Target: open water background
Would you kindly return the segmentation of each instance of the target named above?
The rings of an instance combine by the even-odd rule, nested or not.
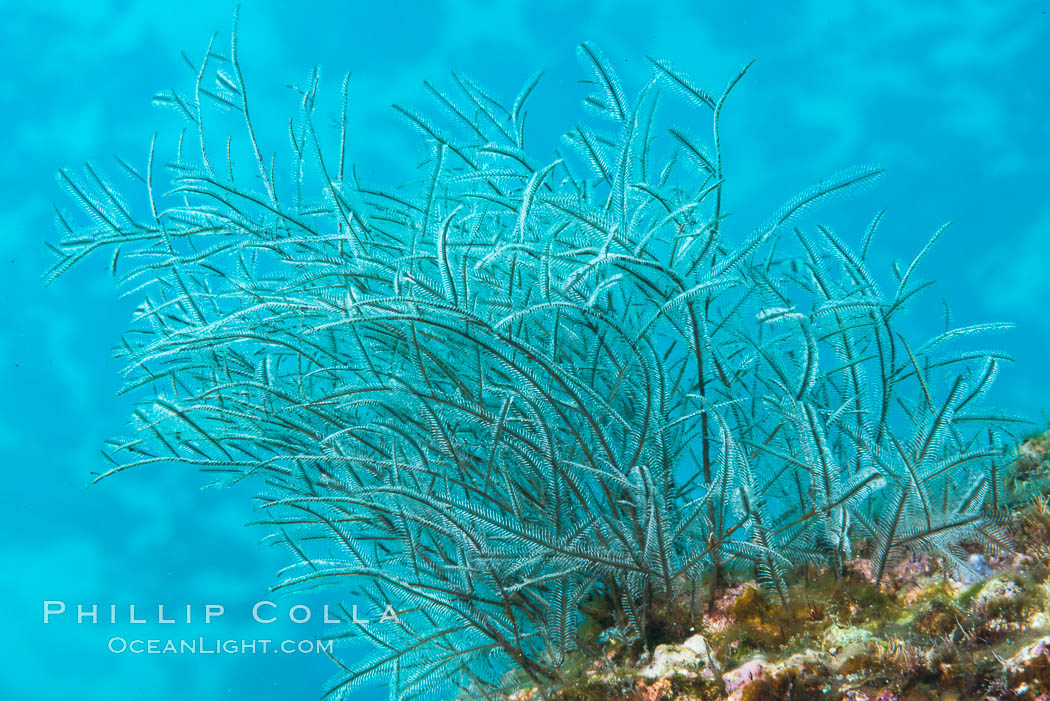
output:
[[[252,96],[273,150],[287,147],[282,120],[297,104],[286,84],[303,84],[312,65],[321,63],[326,87],[336,92],[343,72],[351,71],[352,153],[363,179],[409,172],[419,156],[412,131],[388,109],[393,101],[421,104],[423,78],[442,80],[454,67],[509,100],[535,69],[546,69],[528,125],[540,150],[573,125],[581,89],[574,48],[582,39],[596,41],[634,88],[649,75],[648,55],[671,59],[714,94],[750,59],[757,61],[725,112],[724,148],[732,216],[747,231],[793,193],[853,163],[878,163],[889,170],[875,189],[841,206],[848,226],[889,208],[874,254],[877,269],[911,257],[944,220],[956,222],[924,266],[962,323],[1001,319],[1017,322],[1019,328],[999,339],[1018,361],[1000,375],[998,402],[1040,423],[1050,402],[1050,282],[1047,278],[1050,228],[1050,3],[972,0],[937,2],[811,0],[791,3],[677,1],[654,3],[455,0],[443,2],[244,2],[241,11],[241,55]],[[105,649],[111,636],[312,639],[323,625],[253,624],[246,613],[285,562],[284,554],[259,546],[248,493],[202,489],[204,477],[171,467],[129,474],[88,488],[92,472],[104,468],[99,446],[120,431],[131,410],[128,398],[116,398],[119,364],[109,356],[135,304],[118,298],[100,257],[45,289],[38,279],[50,260],[42,242],[55,239],[50,203],[63,198],[54,172],[90,159],[109,168],[114,154],[141,165],[155,130],[170,136],[177,123],[149,104],[155,91],[193,83],[179,51],[198,61],[214,31],[226,47],[234,6],[230,2],[141,0],[30,2],[3,1],[0,5],[0,461],[0,699],[56,700],[317,699],[333,665],[321,655],[116,655]],[[227,615],[211,625],[106,625],[42,624],[42,600],[154,607],[158,604],[226,604]],[[935,305],[912,321],[918,329],[941,327]],[[859,230],[837,230],[855,242]]]

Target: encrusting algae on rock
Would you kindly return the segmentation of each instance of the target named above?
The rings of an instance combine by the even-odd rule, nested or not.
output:
[[[1036,498],[1012,514],[1006,528],[1018,546],[1017,554],[991,557],[975,552],[970,573],[946,572],[939,561],[920,556],[900,562],[882,587],[875,587],[865,575],[871,563],[863,559],[850,560],[839,577],[825,570],[812,572],[792,586],[787,609],[773,603],[766,592],[752,582],[722,585],[686,639],[658,644],[651,652],[614,642],[606,645],[606,656],[582,665],[566,685],[546,696],[534,687],[525,687],[507,697],[509,701],[549,698],[553,701],[755,701],[839,699],[846,701],[997,700],[1050,701],[1050,565],[1042,548],[1050,518],[1045,499]],[[974,582],[973,571],[987,576]]]

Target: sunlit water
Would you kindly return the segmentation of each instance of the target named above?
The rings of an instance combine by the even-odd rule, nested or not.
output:
[[[731,216],[755,223],[798,189],[854,163],[878,163],[889,171],[876,188],[840,206],[840,221],[862,223],[886,206],[887,223],[875,245],[873,267],[885,271],[896,258],[908,261],[940,223],[956,222],[924,267],[940,284],[915,324],[939,322],[938,297],[948,297],[958,324],[1007,319],[1019,327],[999,340],[1018,362],[1004,369],[996,390],[999,403],[1040,423],[1050,390],[1046,350],[1050,335],[1050,289],[1043,260],[1050,235],[1050,81],[1050,20],[1045,2],[867,3],[810,2],[798,9],[671,1],[656,10],[626,3],[393,3],[362,4],[248,3],[241,9],[241,49],[252,99],[275,140],[296,99],[285,85],[301,83],[315,63],[333,91],[345,70],[351,72],[351,152],[362,177],[391,177],[414,167],[414,135],[388,108],[393,101],[419,102],[422,80],[460,69],[502,96],[511,97],[534,69],[546,70],[528,125],[538,149],[572,126],[580,93],[574,48],[584,38],[600,44],[633,86],[648,76],[647,55],[671,58],[716,94],[743,63],[757,61],[726,111],[724,141]],[[60,197],[53,173],[91,158],[109,166],[112,153],[141,163],[154,131],[170,131],[178,122],[149,105],[155,91],[193,81],[179,51],[198,61],[212,33],[230,28],[233,5],[187,2],[161,10],[152,2],[31,3],[0,3],[0,48],[6,72],[0,90],[4,150],[0,165],[0,286],[5,304],[0,349],[4,409],[0,432],[6,475],[3,489],[0,666],[0,699],[306,699],[318,696],[333,664],[320,654],[128,654],[107,650],[112,638],[312,639],[323,635],[322,596],[280,603],[275,623],[256,623],[250,612],[287,558],[256,543],[266,531],[242,525],[254,518],[247,491],[198,490],[208,479],[174,467],[127,474],[87,489],[92,473],[106,468],[98,449],[106,438],[119,433],[131,409],[127,398],[115,398],[120,363],[108,359],[134,305],[117,297],[101,259],[44,289],[38,279],[50,259],[42,243],[55,238],[50,203]],[[163,602],[170,614],[191,604],[193,623],[158,624],[156,607]],[[99,624],[75,623],[75,605],[99,604]],[[63,600],[71,610],[44,626],[44,600]],[[314,619],[298,626],[287,619],[291,604],[309,603]],[[202,626],[207,604],[223,604],[226,614]],[[150,623],[129,624],[129,603]],[[119,605],[117,625],[107,623],[110,603]],[[860,231],[838,231],[855,241]]]

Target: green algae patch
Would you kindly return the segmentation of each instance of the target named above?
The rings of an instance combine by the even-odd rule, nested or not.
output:
[[[1019,622],[1045,609],[1047,604],[1047,589],[1045,583],[1038,581],[1026,572],[1000,574],[968,588],[959,597],[959,604],[988,620],[999,619],[1009,622]]]

